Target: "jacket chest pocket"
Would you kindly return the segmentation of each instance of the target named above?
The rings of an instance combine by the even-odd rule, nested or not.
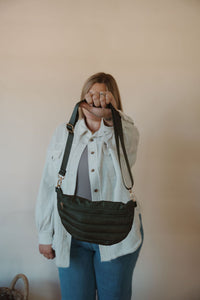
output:
[[[51,154],[51,160],[56,163],[60,158],[62,153],[62,150],[54,150]]]
[[[104,173],[103,177],[104,176],[113,180],[115,177],[116,176],[115,171],[114,165],[113,158],[111,154],[111,152],[108,144],[104,143],[103,147],[103,151],[102,162],[103,162],[102,167],[102,172]]]
[[[63,157],[63,148],[61,148],[57,150],[53,150],[50,155],[50,165],[49,172],[52,174],[50,174],[52,177],[54,182],[56,183],[58,178],[58,173],[60,169]]]

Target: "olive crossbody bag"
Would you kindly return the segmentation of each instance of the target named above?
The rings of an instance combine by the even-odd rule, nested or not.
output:
[[[115,244],[123,240],[131,230],[134,218],[134,212],[137,205],[133,198],[132,188],[134,183],[124,143],[123,133],[121,117],[118,111],[109,103],[109,108],[111,109],[113,122],[114,131],[116,146],[120,168],[122,172],[120,157],[120,143],[126,166],[131,180],[129,188],[126,184],[123,175],[122,176],[124,185],[130,193],[130,199],[127,203],[111,201],[109,199],[105,199],[98,201],[92,201],[76,195],[70,195],[64,194],[61,187],[62,181],[64,179],[74,135],[74,128],[79,116],[78,109],[81,102],[86,100],[82,100],[76,104],[69,122],[66,126],[68,132],[68,136],[61,166],[58,176],[59,177],[57,185],[55,189],[57,194],[57,209],[63,225],[67,231],[75,238],[79,240],[104,245],[110,245]]]

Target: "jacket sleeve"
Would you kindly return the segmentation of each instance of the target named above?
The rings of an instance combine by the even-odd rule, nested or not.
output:
[[[137,128],[134,124],[133,120],[123,112],[121,111],[119,111],[121,117],[123,130],[124,140],[125,146],[127,153],[129,161],[131,167],[135,164],[137,155],[137,152],[139,140],[139,132]]]
[[[56,136],[57,128],[52,137],[49,145],[47,151],[45,163],[40,184],[37,199],[35,215],[36,221],[36,225],[39,237],[39,244],[52,244],[53,237],[54,231],[54,222],[53,213],[54,209],[55,189],[55,174],[53,174],[52,164],[51,161],[53,157],[55,143],[56,141]]]

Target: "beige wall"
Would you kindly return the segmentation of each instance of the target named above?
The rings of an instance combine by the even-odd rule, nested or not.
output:
[[[196,300],[200,298],[200,222],[199,218],[200,152],[199,130],[200,126],[200,56],[200,1],[190,0],[134,0],[71,1],[29,0],[0,0],[0,120],[1,142],[1,165],[0,254],[0,286],[8,285],[14,274],[22,272],[30,278],[30,300],[52,300],[59,299],[59,289],[57,271],[53,262],[46,261],[37,251],[37,239],[34,221],[34,208],[47,145],[55,127],[68,119],[75,101],[79,99],[80,90],[85,79],[94,72],[101,71],[109,72],[115,76],[119,84],[124,104],[124,109],[134,120],[140,131],[140,142],[137,162],[134,169],[135,187],[142,206],[145,241],[135,272],[133,282],[134,300]]]

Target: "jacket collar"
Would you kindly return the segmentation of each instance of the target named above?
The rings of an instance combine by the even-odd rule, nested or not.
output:
[[[87,134],[91,137],[98,137],[103,136],[109,138],[113,133],[113,127],[109,127],[105,125],[103,119],[101,120],[101,124],[99,130],[97,131],[93,134],[92,133],[88,128],[86,124],[85,119],[83,118],[78,121],[75,128],[75,131],[77,131],[77,134],[81,136]]]

